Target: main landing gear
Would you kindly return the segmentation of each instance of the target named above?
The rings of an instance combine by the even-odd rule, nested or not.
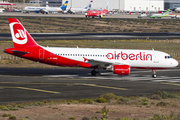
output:
[[[96,71],[95,69],[91,71],[91,75],[94,76],[100,76],[101,75],[99,71]]]
[[[158,77],[156,75],[156,73],[155,69],[152,69],[152,77],[154,78]]]

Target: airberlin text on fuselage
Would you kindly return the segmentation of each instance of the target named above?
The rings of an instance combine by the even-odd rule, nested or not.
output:
[[[106,59],[113,60],[119,60],[121,58],[123,60],[128,60],[128,59],[133,61],[134,60],[148,61],[148,60],[152,61],[152,54],[147,54],[144,52],[140,52],[137,54],[132,53],[128,54],[127,53],[123,53],[123,51],[122,51],[119,53],[118,54],[115,50],[114,53],[108,53],[106,57],[108,58]]]

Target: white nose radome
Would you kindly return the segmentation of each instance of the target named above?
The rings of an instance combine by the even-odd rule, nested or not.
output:
[[[175,60],[176,62],[175,61],[175,66],[179,66],[177,65],[179,64],[177,60]]]
[[[177,60],[173,59],[171,63],[172,67],[175,67],[179,65],[177,64],[179,64]]]

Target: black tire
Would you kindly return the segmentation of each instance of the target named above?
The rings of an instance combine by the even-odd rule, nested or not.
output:
[[[91,72],[92,77],[93,76],[100,76],[101,75],[100,72],[93,70]]]
[[[151,76],[154,78],[158,77],[154,74]]]
[[[92,70],[91,73],[92,76],[96,76],[96,71],[94,70]]]

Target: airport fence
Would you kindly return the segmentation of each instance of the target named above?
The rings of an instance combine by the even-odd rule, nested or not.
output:
[[[24,59],[19,57],[14,56],[0,56],[0,60],[17,60]]]
[[[169,54],[173,57],[180,57],[180,53],[171,53]]]

